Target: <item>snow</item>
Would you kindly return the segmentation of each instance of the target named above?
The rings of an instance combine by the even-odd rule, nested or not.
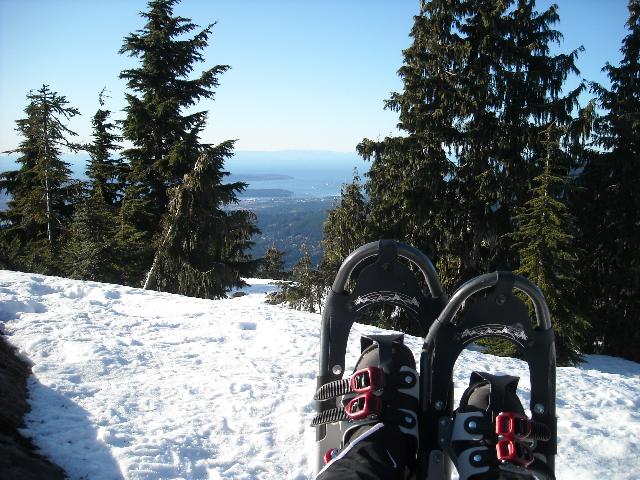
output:
[[[267,280],[249,279],[245,296],[215,301],[203,300],[125,287],[0,270],[0,328],[34,367],[29,387],[32,407],[23,433],[32,438],[40,450],[67,471],[71,479],[310,479],[314,432],[309,426],[312,417],[319,338],[319,316],[264,303],[264,294],[277,288]],[[577,368],[557,369],[559,445],[556,470],[559,479],[637,478],[640,466],[640,364],[603,356],[589,356],[587,363]],[[455,370],[456,397],[460,398],[472,369],[521,375],[519,394],[526,406],[529,399],[528,371],[523,361],[502,359],[469,350],[462,353]],[[356,363],[359,334],[381,330],[355,324],[348,354],[348,366]],[[419,359],[421,339],[407,336],[405,340]]]

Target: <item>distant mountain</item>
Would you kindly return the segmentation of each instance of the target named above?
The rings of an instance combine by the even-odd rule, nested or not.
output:
[[[355,167],[362,176],[369,168],[370,163],[365,161],[354,152],[345,152],[302,150],[265,151],[241,151],[235,151],[234,155],[225,164],[225,168],[231,175],[234,181],[252,181],[283,180],[295,176],[290,173],[308,172],[313,170],[327,172],[342,173],[349,181]],[[85,151],[77,154],[63,154],[62,158],[70,165],[74,178],[84,179],[89,155]],[[0,172],[17,169],[17,154],[0,154]]]

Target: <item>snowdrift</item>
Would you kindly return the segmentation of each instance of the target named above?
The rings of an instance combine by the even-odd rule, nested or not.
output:
[[[314,432],[308,425],[314,413],[313,402],[319,340],[320,316],[265,304],[264,294],[275,289],[267,280],[249,279],[245,296],[215,302],[112,285],[0,270],[0,325],[10,341],[34,367],[29,386],[32,411],[26,418],[25,435],[31,437],[42,453],[64,468],[72,479],[310,479]],[[557,376],[559,452],[557,458],[558,479],[637,478],[640,466],[640,364],[603,356],[589,356],[587,363],[578,368],[559,368]],[[521,376],[519,393],[526,406],[529,400],[528,374],[525,363],[465,350],[455,367],[456,398],[462,394],[472,369]],[[356,362],[359,334],[381,330],[355,324],[348,359],[351,366]],[[421,347],[420,338],[405,338],[418,360]]]

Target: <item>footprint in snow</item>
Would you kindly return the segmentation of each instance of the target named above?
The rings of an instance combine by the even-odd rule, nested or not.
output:
[[[74,285],[64,290],[63,295],[71,299],[80,299],[85,298],[88,294],[88,289],[84,288],[79,285]]]
[[[244,330],[256,330],[257,326],[258,325],[254,322],[238,322],[237,325],[239,329]]]
[[[45,284],[40,281],[36,281],[28,285],[29,290],[32,295],[40,296],[50,294],[56,293],[59,291]]]
[[[18,315],[24,313],[47,313],[47,308],[42,303],[32,300],[21,301],[11,298],[0,303],[0,321],[9,321],[18,318]]]

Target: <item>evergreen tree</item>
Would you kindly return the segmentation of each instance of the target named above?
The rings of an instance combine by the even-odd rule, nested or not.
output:
[[[108,205],[117,205],[123,185],[121,179],[124,172],[124,164],[121,158],[114,158],[112,153],[121,149],[118,143],[122,138],[114,132],[115,126],[109,119],[111,114],[109,110],[104,109],[105,103],[105,88],[99,94],[99,107],[92,120],[93,134],[93,142],[85,147],[90,155],[90,161],[86,173],[90,181],[92,192],[100,194]]]
[[[325,286],[330,286],[344,259],[354,250],[372,239],[368,225],[368,205],[363,194],[359,176],[355,170],[352,183],[342,186],[340,202],[336,207],[329,211],[323,226],[323,237],[322,244],[323,254],[320,265],[320,274],[322,282]]]
[[[516,218],[519,225],[517,232],[509,237],[516,239],[515,247],[519,250],[521,258],[520,268],[517,272],[527,277],[539,286],[545,295],[551,314],[556,337],[556,348],[558,363],[562,365],[576,364],[581,360],[579,349],[588,327],[576,297],[578,284],[576,276],[577,264],[576,245],[574,239],[575,221],[566,204],[567,195],[571,188],[571,181],[567,175],[571,160],[560,146],[561,131],[555,124],[551,124],[544,133],[543,144],[546,148],[543,172],[534,179],[534,186],[531,191],[531,199],[527,201]]]
[[[130,217],[137,229],[156,249],[156,254],[141,260],[148,270],[145,282],[146,287],[210,298],[221,297],[229,287],[243,284],[240,276],[253,271],[256,266],[243,251],[250,246],[250,236],[256,231],[253,214],[239,210],[225,213],[220,208],[236,201],[236,194],[243,186],[239,184],[222,185],[224,159],[231,156],[233,142],[227,141],[216,147],[201,144],[199,136],[205,125],[208,112],[191,110],[200,100],[213,98],[218,76],[230,67],[223,65],[213,66],[194,78],[192,74],[195,64],[203,61],[202,50],[207,46],[213,23],[189,38],[198,27],[189,19],[174,15],[172,10],[179,0],[150,0],[148,11],[141,14],[147,21],[144,28],[126,37],[120,52],[140,59],[141,67],[124,70],[120,76],[134,93],[127,95],[126,118],[123,122],[123,136],[134,145],[123,152],[130,165],[126,177],[137,211]],[[215,224],[197,223],[203,220]],[[169,207],[170,191],[173,199]]]
[[[291,271],[291,281],[282,283],[280,291],[274,292],[268,295],[267,302],[273,304],[278,304],[285,303],[292,308],[305,311],[322,313],[322,309],[325,295],[327,290],[320,279],[318,270],[314,269],[311,257],[305,242],[301,247],[302,256],[294,266]]]
[[[246,188],[244,183],[222,184],[222,179],[229,173],[222,171],[224,159],[232,155],[233,141],[228,141],[218,146],[206,148],[190,174],[186,175],[181,185],[174,187],[169,214],[164,223],[161,242],[145,282],[145,288],[204,298],[221,298],[230,288],[246,285],[241,277],[253,274],[258,266],[258,261],[252,260],[245,252],[251,245],[251,236],[259,231],[254,225],[255,217],[251,212],[240,210],[225,211],[221,208],[237,202],[236,194]]]
[[[144,266],[141,261],[150,254],[150,248],[141,233],[137,231],[129,219],[136,206],[136,201],[129,198],[130,188],[126,189],[119,207],[108,204],[99,189],[77,201],[72,221],[68,229],[62,253],[63,274],[72,278],[121,284],[139,287],[143,281],[140,273]]]
[[[128,183],[139,185],[147,203],[148,216],[138,229],[148,233],[149,237],[158,234],[162,216],[167,212],[170,189],[180,185],[184,175],[192,172],[197,159],[201,153],[199,134],[204,127],[207,115],[207,111],[185,112],[203,99],[211,99],[218,84],[217,76],[227,70],[228,66],[220,65],[207,69],[194,79],[191,75],[196,63],[203,61],[202,50],[207,46],[213,25],[209,25],[190,38],[185,37],[198,27],[188,19],[173,15],[173,8],[179,0],[151,0],[148,4],[148,11],[141,14],[147,21],[144,27],[126,37],[120,53],[139,58],[141,62],[140,67],[124,70],[120,75],[134,93],[127,93],[126,117],[123,123],[123,136],[134,145],[123,152],[132,167],[128,175]]]
[[[24,111],[27,117],[17,120],[17,131],[24,137],[19,147],[9,153],[18,152],[22,155],[17,160],[21,166],[19,170],[1,173],[0,178],[0,189],[5,191],[12,197],[8,204],[8,209],[0,214],[0,239],[7,256],[5,263],[12,268],[51,274],[58,272],[57,257],[59,249],[59,238],[72,213],[70,199],[78,185],[70,180],[70,170],[68,164],[61,159],[61,148],[66,147],[73,149],[78,148],[67,139],[77,134],[67,127],[64,122],[79,114],[78,110],[70,105],[66,98],[51,90],[48,85],[43,85],[40,89],[27,95],[28,104]]]
[[[538,133],[552,120],[563,126],[572,121],[570,114],[583,85],[565,95],[561,93],[564,81],[569,74],[578,72],[574,63],[578,53],[551,55],[549,45],[561,39],[561,34],[550,27],[559,20],[555,5],[541,13],[536,12],[534,0],[433,0],[422,4],[411,31],[412,43],[404,52],[404,64],[399,72],[404,85],[404,91],[392,95],[385,107],[399,112],[399,126],[407,135],[375,142],[365,139],[357,148],[364,157],[373,159],[367,187],[370,198],[373,222],[382,227],[379,234],[403,239],[413,244],[435,259],[446,287],[452,287],[477,274],[498,268],[508,269],[517,266],[517,254],[504,239],[514,229],[513,216],[527,198],[530,181],[541,168],[537,161],[541,147]]]
[[[116,248],[117,220],[115,214],[114,207],[108,204],[102,196],[102,191],[99,187],[91,196],[82,199],[76,206],[73,218],[67,233],[68,238],[64,245],[62,261],[64,274],[75,279],[120,283],[121,279],[118,273],[118,265],[121,259]]]
[[[274,243],[267,251],[259,269],[259,276],[263,278],[280,280],[286,278],[286,273],[284,270],[284,260],[285,252],[279,251],[276,247]]]
[[[283,288],[283,298],[292,307],[296,309],[308,311],[313,313],[317,312],[321,313],[323,304],[324,288],[318,277],[318,271],[314,268],[306,243],[301,246],[302,256],[292,269],[291,275],[293,283],[287,287]]]
[[[640,1],[629,1],[628,35],[623,39],[621,51],[624,56],[619,66],[605,65],[604,69],[611,82],[610,90],[598,84],[591,84],[603,114],[593,123],[594,146],[580,178],[583,191],[576,201],[576,211],[581,212],[580,224],[586,259],[582,272],[582,281],[585,287],[585,297],[591,300],[593,333],[586,346],[591,351],[622,356],[636,361],[640,361],[640,330],[637,325],[640,314],[640,258],[638,247],[640,243],[640,115]]]
[[[66,235],[66,240],[63,250],[64,273],[72,278],[117,283],[123,283],[118,265],[123,261],[118,234],[118,201],[122,188],[120,180],[124,167],[122,160],[112,157],[112,152],[119,149],[117,143],[121,138],[113,132],[115,127],[109,120],[111,112],[105,109],[105,89],[98,96],[99,108],[91,121],[93,128],[93,142],[83,147],[89,152],[90,158],[87,168],[88,191],[75,202],[75,210],[71,224]]]
[[[139,231],[135,226],[142,223],[144,218],[149,216],[146,212],[147,201],[141,193],[142,187],[135,185],[127,185],[124,189],[117,213],[117,230],[115,236],[115,249],[120,260],[118,264],[118,274],[120,279],[117,283],[138,287],[142,285],[146,274],[145,268],[148,268],[147,259],[153,256],[152,246],[145,239],[144,232]]]

